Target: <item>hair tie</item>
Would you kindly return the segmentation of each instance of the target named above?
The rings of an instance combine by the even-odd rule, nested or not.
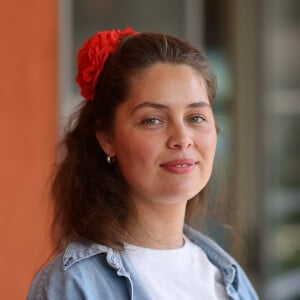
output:
[[[118,48],[120,43],[120,39],[126,36],[138,34],[139,33],[134,31],[129,27],[122,31],[120,30],[103,31],[99,32],[86,41],[83,45],[78,54],[78,74],[76,80],[79,85],[81,89],[81,94],[85,99],[89,101],[93,100],[95,92],[97,81],[106,61],[111,54],[115,53]]]

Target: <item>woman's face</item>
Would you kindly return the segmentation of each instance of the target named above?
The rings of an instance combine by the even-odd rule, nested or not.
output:
[[[103,140],[99,139],[103,149],[109,156],[116,156],[120,169],[129,186],[131,199],[135,201],[147,201],[147,203],[154,203],[166,204],[187,201],[204,188],[210,177],[215,153],[217,137],[213,113],[209,102],[204,80],[195,70],[186,65],[177,65],[158,63],[144,71],[136,77],[131,88],[128,99],[117,108],[113,132]]]

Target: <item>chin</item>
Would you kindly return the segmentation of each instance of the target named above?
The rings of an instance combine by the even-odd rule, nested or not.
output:
[[[193,191],[189,190],[181,191],[183,190],[174,190],[171,192],[166,194],[164,198],[166,199],[170,199],[169,203],[170,202],[174,203],[185,202],[195,197],[201,190],[198,189]]]

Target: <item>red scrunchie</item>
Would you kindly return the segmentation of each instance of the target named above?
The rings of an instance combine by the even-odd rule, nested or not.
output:
[[[111,54],[115,53],[120,43],[120,39],[125,36],[138,34],[129,27],[122,31],[118,30],[104,31],[99,32],[86,41],[83,45],[78,54],[78,74],[76,80],[79,85],[81,89],[81,95],[87,100],[93,100],[95,92],[95,87],[97,83],[98,78],[103,68],[106,61]]]

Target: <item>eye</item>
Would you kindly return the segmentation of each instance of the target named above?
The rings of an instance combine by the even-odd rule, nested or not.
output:
[[[150,118],[143,120],[143,121],[142,123],[146,125],[158,125],[162,123],[159,119],[155,118]]]
[[[203,116],[199,115],[194,115],[196,116],[191,116],[193,117],[189,118],[189,122],[199,124],[203,122],[204,120],[205,122],[205,118]]]

